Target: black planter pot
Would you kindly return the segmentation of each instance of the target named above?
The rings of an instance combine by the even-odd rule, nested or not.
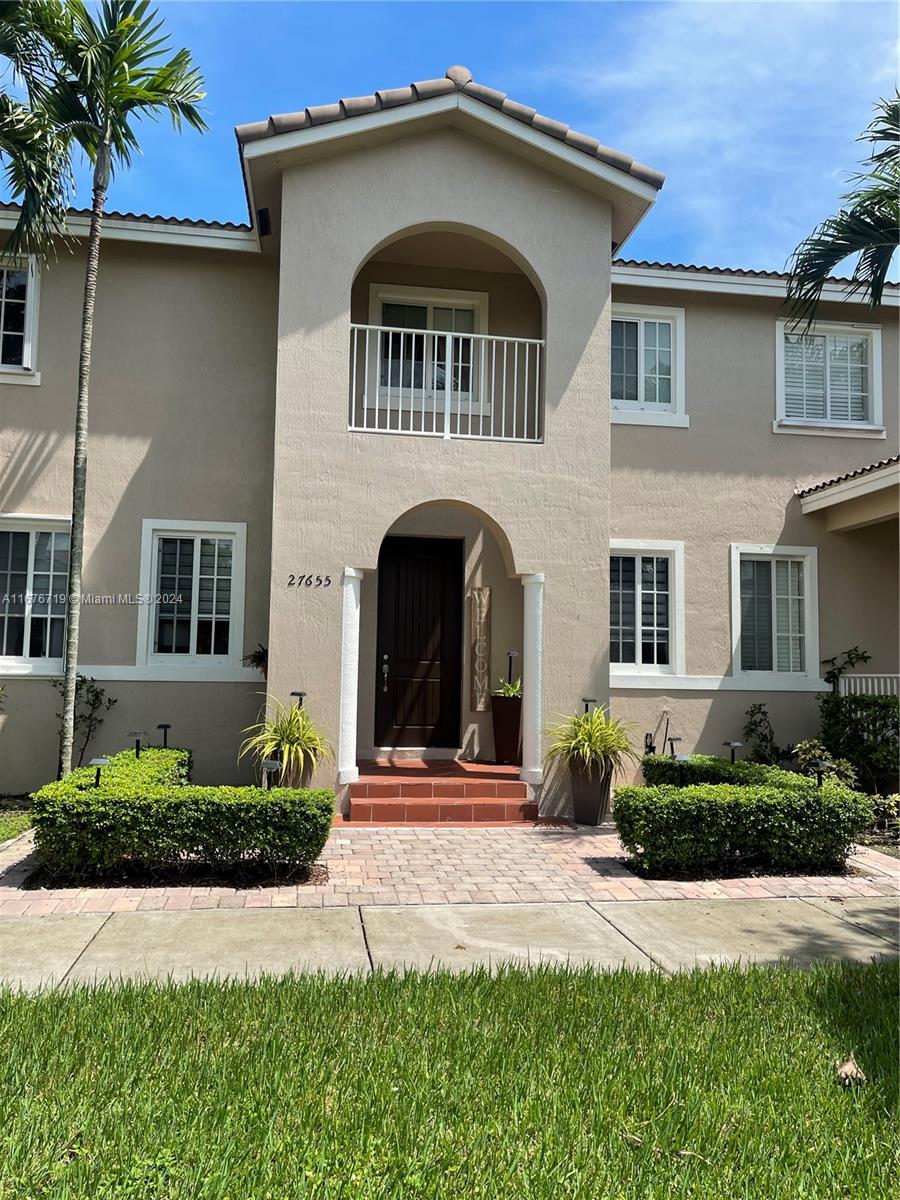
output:
[[[498,764],[521,764],[520,741],[522,698],[518,697],[496,696],[491,697],[491,706],[495,759]]]
[[[593,764],[590,768],[577,767],[570,764],[570,773],[573,803],[573,815],[576,823],[593,826],[601,825],[608,815],[611,787],[612,771],[608,768],[600,768]]]

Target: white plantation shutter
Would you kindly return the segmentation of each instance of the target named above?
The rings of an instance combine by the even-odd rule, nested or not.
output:
[[[804,634],[804,565],[802,561],[781,559],[775,561],[775,620],[776,670],[786,672],[801,672],[805,669]]]
[[[828,381],[829,419],[836,421],[866,421],[868,411],[868,339],[864,336],[832,335],[828,337],[829,347],[829,377]]]
[[[825,340],[824,336],[786,334],[784,350],[785,416],[790,419],[826,419],[825,369]]]

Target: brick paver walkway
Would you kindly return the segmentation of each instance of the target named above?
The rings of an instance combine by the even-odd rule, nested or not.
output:
[[[0,849],[0,915],[30,915],[188,909],[511,902],[798,897],[848,897],[894,895],[900,893],[900,860],[858,848],[852,861],[853,873],[844,876],[772,877],[695,882],[640,880],[621,861],[622,849],[613,831],[535,827],[335,827],[320,861],[329,869],[327,883],[257,888],[200,887],[23,889],[22,882],[34,868],[30,833]]]

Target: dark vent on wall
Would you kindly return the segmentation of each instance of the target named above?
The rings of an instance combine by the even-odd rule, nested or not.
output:
[[[257,210],[257,225],[260,236],[266,236],[270,235],[271,231],[270,213],[268,208],[262,208]]]

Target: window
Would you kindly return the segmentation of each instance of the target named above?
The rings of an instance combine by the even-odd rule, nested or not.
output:
[[[35,659],[47,667],[61,666],[64,650],[69,558],[69,536],[68,525],[18,521],[0,525],[0,659],[26,663]]]
[[[612,540],[610,562],[610,660],[613,672],[660,673],[683,672],[683,640],[680,626],[683,586],[683,544],[671,542],[624,542]]]
[[[733,595],[733,616],[736,636],[735,673],[765,672],[786,675],[817,674],[818,662],[816,603],[816,552],[814,548],[761,547],[732,547]]]
[[[237,664],[243,651],[244,524],[189,523],[144,521],[141,591],[149,593],[152,602],[143,609],[139,632],[138,661],[157,665],[182,663]]]
[[[473,338],[467,335],[486,332],[488,297],[486,293],[467,293],[448,290],[407,287],[396,289],[388,285],[372,284],[370,288],[370,324],[380,329],[369,344],[371,353],[376,353],[379,403],[383,406],[404,408],[412,402],[414,392],[421,398],[452,391],[454,408],[472,395],[477,352]]]
[[[793,328],[783,320],[777,324],[777,385],[776,432],[806,427],[881,432],[880,330],[819,323],[809,330]]]
[[[613,305],[611,325],[611,406],[613,422],[688,426],[684,400],[684,310],[627,305]]]
[[[33,349],[36,321],[37,273],[33,260],[0,266],[0,374],[13,376],[31,375],[33,367]]]

